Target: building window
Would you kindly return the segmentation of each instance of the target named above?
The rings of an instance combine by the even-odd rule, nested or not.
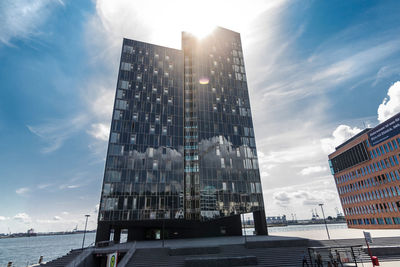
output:
[[[220,150],[219,146],[216,146],[216,155],[219,156],[220,156]]]
[[[123,115],[123,111],[119,110],[115,110],[114,113],[114,120],[119,120],[121,119]]]
[[[125,98],[126,92],[125,90],[117,90],[117,94],[116,97],[120,99],[121,99]]]
[[[226,182],[222,182],[222,190],[225,191],[227,190],[227,186]]]
[[[133,66],[131,63],[122,62],[121,65],[121,70],[130,71],[132,70]]]
[[[106,171],[105,180],[107,182],[120,182],[121,178],[121,172],[119,171],[108,170]]]
[[[148,157],[151,158],[152,158],[154,153],[154,149],[151,147],[149,148],[148,149]]]
[[[125,53],[129,53],[130,54],[134,53],[133,47],[132,46],[124,45],[123,48],[123,52]]]
[[[158,170],[158,160],[153,160],[153,170]]]
[[[117,98],[115,106],[116,109],[126,110],[128,106],[128,102],[125,100],[118,100]]]
[[[124,80],[120,80],[119,83],[119,88],[124,89],[128,89],[130,87],[130,83],[129,82]]]
[[[392,140],[392,143],[395,149],[397,150],[398,148],[397,144],[395,140]]]
[[[119,142],[120,134],[118,133],[112,132],[111,135],[110,139],[110,143],[115,143]]]
[[[131,144],[136,144],[136,134],[131,134],[130,141]]]

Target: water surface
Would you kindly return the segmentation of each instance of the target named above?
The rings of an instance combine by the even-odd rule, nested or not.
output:
[[[43,256],[43,261],[49,261],[66,254],[72,249],[80,248],[82,246],[83,234],[72,234],[68,235],[41,236],[31,237],[24,237],[0,239],[0,267],[6,266],[9,261],[13,262],[13,266],[26,266],[29,264],[33,264],[38,263],[40,256]],[[87,246],[94,242],[95,238],[95,233],[86,233],[85,244]]]

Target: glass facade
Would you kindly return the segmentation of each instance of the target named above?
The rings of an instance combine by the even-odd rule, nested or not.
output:
[[[182,40],[182,47],[184,52],[185,90],[185,214],[186,219],[200,219],[205,220],[263,209],[263,200],[252,119],[240,34],[218,27],[209,37],[200,40],[188,33],[183,33]]]
[[[99,221],[117,221],[140,220],[164,218],[179,218],[183,213],[183,190],[182,186],[183,164],[183,53],[178,50],[157,46],[132,40],[124,39],[123,44],[118,82],[111,127],[100,208]]]
[[[116,223],[120,228],[124,226],[124,222],[134,228],[132,222],[154,221],[161,220],[165,221],[206,222],[230,217],[237,221],[238,215],[242,213],[257,212],[264,214],[264,208],[255,141],[240,34],[219,27],[205,39],[198,39],[187,33],[182,33],[182,51],[127,39],[123,43],[102,192],[100,205],[98,233]],[[260,233],[266,233],[265,215],[258,215],[256,224],[261,226]],[[237,224],[225,220],[222,224]],[[237,230],[228,230],[236,234]],[[96,240],[108,238],[104,236]]]

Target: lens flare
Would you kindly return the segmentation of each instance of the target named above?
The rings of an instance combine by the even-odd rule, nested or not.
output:
[[[199,79],[199,83],[202,85],[207,85],[209,83],[209,79],[207,77],[203,77]]]
[[[214,31],[216,27],[214,24],[210,24],[204,23],[204,21],[200,22],[202,23],[194,23],[187,25],[185,31],[187,31],[195,36],[200,39],[203,39]]]

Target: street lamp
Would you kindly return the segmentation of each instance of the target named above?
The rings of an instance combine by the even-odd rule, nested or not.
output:
[[[330,239],[330,237],[326,221],[323,208],[323,204],[319,204],[319,205],[321,208],[322,212],[325,225],[328,237],[329,241]]]
[[[83,239],[82,246],[82,250],[84,248],[85,236],[87,227],[88,217],[90,217],[90,215],[85,215],[86,219],[85,227]]]
[[[242,219],[242,223],[244,228],[244,234],[245,244],[247,244],[247,240],[246,225],[244,215],[244,213],[241,214]],[[247,210],[247,200],[246,198],[245,203],[244,202],[243,204],[242,197],[247,196],[244,194],[240,194],[240,205],[241,207],[245,204],[245,211],[244,209],[245,213]],[[243,229],[242,230],[243,232]]]
[[[165,232],[164,234],[165,230],[165,218],[166,214],[165,209],[163,213],[162,229],[162,234],[161,232],[162,236],[162,246],[164,249],[165,239]]]

